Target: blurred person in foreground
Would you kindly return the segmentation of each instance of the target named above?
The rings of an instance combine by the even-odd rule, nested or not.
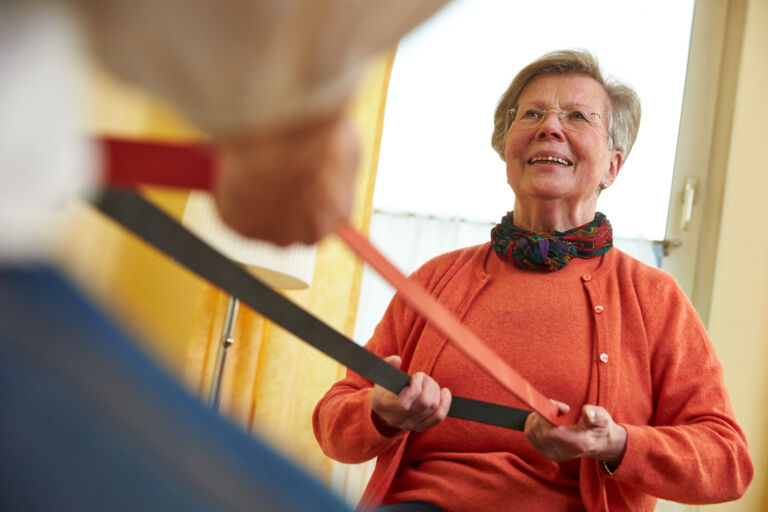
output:
[[[412,275],[494,350],[558,406],[563,426],[556,426],[534,412],[527,417],[524,433],[447,417],[452,394],[519,408],[525,406],[470,362],[396,295],[366,347],[412,375],[411,383],[398,396],[349,372],[317,404],[314,416],[315,435],[326,454],[345,463],[357,463],[379,457],[360,507],[391,511],[580,510],[654,510],[656,498],[699,504],[735,500],[745,492],[754,475],[745,437],[734,418],[719,362],[698,315],[670,276],[612,247],[612,228],[606,216],[596,210],[598,195],[613,184],[634,142],[641,118],[638,94],[625,85],[604,79],[596,60],[587,52],[559,51],[541,57],[520,71],[500,100],[495,113],[492,146],[506,163],[507,179],[515,194],[514,207],[491,232],[490,242],[437,256]]]
[[[8,0],[0,3],[0,172],[0,463],[0,510],[152,510],[217,511],[222,510],[311,511],[348,509],[323,486],[256,440],[208,410],[142,354],[132,340],[47,262],[50,242],[57,232],[59,207],[96,186],[98,162],[79,118],[77,77],[89,48],[107,70],[167,101],[207,134],[218,153],[220,170],[215,193],[224,220],[241,233],[280,244],[316,242],[347,217],[352,204],[353,176],[357,163],[357,142],[344,110],[367,58],[395,43],[400,36],[438,9],[446,0],[322,0],[226,1],[197,0],[81,1]]]

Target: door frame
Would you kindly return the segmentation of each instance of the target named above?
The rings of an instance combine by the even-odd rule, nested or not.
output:
[[[746,16],[746,0],[697,0],[695,5],[680,125],[666,229],[666,240],[678,240],[682,243],[662,259],[662,269],[671,274],[690,299],[706,326],[709,320],[722,214],[725,182],[734,113],[734,105]],[[690,183],[696,188],[687,230],[681,226],[685,208],[686,188]]]

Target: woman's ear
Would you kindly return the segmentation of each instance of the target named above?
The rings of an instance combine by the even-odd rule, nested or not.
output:
[[[609,161],[609,167],[606,174],[605,178],[607,183],[610,184],[614,182],[617,177],[623,163],[623,155],[617,150],[612,150],[611,152],[612,154]]]

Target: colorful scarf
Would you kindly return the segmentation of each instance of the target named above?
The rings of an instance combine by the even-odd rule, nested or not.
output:
[[[522,269],[554,272],[564,267],[573,257],[588,258],[603,254],[613,247],[612,227],[604,214],[597,212],[594,218],[591,222],[564,232],[554,231],[531,232],[520,229],[513,224],[513,212],[508,212],[496,226],[491,230],[491,243],[498,256]]]

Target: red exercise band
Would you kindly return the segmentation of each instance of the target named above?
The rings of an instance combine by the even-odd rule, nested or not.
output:
[[[202,143],[178,143],[136,140],[111,137],[98,138],[101,153],[103,174],[102,182],[105,186],[133,188],[139,185],[151,185],[165,187],[187,189],[212,190],[216,170],[213,155],[213,151],[210,145]]]

